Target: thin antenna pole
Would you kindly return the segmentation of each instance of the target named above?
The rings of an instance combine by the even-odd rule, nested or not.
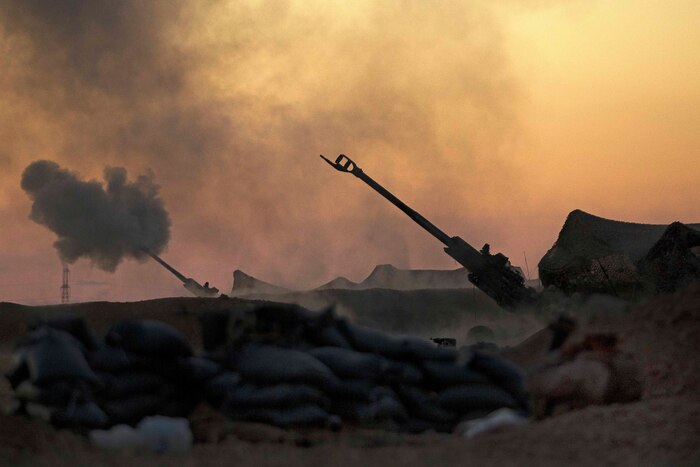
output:
[[[69,286],[70,273],[69,268],[64,263],[63,267],[62,278],[62,284],[60,288],[61,290],[61,303],[66,304],[70,302],[70,284]]]
[[[526,268],[528,281],[531,280],[530,274],[529,267],[525,251],[523,251],[523,253],[525,261]]]
[[[607,281],[610,288],[614,296],[619,296],[615,288],[613,283],[608,275],[606,270],[603,266],[599,259],[597,258],[596,260],[603,273],[604,276]]]

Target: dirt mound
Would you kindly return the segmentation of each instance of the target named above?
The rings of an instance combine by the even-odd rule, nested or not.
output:
[[[661,296],[634,310],[625,320],[621,330],[628,349],[637,356],[646,376],[644,399],[682,394],[700,394],[700,359],[698,355],[698,344],[700,340],[700,283],[697,282],[688,288],[673,295]]]

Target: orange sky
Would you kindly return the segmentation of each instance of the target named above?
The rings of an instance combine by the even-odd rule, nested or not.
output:
[[[308,2],[304,1],[121,2],[73,0],[58,10],[50,0],[9,1],[0,7],[0,238],[0,300],[48,304],[59,300],[61,266],[52,244],[56,236],[28,219],[30,201],[19,187],[20,172],[34,159],[51,159],[87,178],[99,178],[104,166],[125,166],[132,177],[152,168],[172,219],[171,242],[164,256],[187,275],[229,290],[232,270],[239,268],[262,279],[292,287],[314,287],[341,274],[358,281],[380,262],[416,268],[456,268],[435,241],[357,179],[334,172],[317,157],[345,152],[381,183],[451,235],[458,235],[479,248],[485,241],[520,265],[526,250],[531,270],[554,240],[568,212],[577,208],[605,217],[647,223],[699,222],[700,114],[700,3],[692,1],[451,1],[436,8],[421,1]],[[186,293],[173,278],[156,264],[125,261],[114,274],[104,273],[81,259],[71,267],[74,300],[135,300]]]

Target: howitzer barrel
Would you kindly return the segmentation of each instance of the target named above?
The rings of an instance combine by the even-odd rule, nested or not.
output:
[[[158,256],[147,249],[143,248],[142,250],[177,277],[183,283],[187,282],[188,278],[186,277],[167,263]]]
[[[332,166],[340,171],[351,173],[363,181],[393,204],[440,241],[447,247],[451,246],[451,237],[420,214],[411,208],[391,193],[369,176],[363,172],[363,170],[355,165],[353,161],[348,158],[344,155],[340,155],[334,163],[323,156],[320,156]]]
[[[324,160],[338,171],[351,173],[363,181],[401,210],[417,223],[445,245],[444,251],[466,268],[469,272],[469,280],[476,286],[496,301],[499,305],[512,309],[520,305],[534,302],[535,296],[534,290],[525,286],[523,277],[516,272],[509,265],[508,258],[501,254],[491,255],[488,251],[487,245],[481,253],[460,237],[451,237],[403,202],[366,174],[351,160],[347,156],[340,154],[334,163],[321,155]]]
[[[182,274],[158,256],[146,248],[142,248],[143,251],[168,270],[180,280],[185,288],[194,295],[198,297],[217,297],[220,291],[214,287],[209,287],[208,282],[203,286],[193,279],[192,278],[188,278]]]

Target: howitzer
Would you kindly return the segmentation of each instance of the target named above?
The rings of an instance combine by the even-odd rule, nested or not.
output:
[[[186,277],[158,256],[146,248],[142,248],[142,250],[178,278],[186,289],[196,297],[219,297],[219,290],[214,287],[210,287],[207,281],[204,286],[203,286],[193,279]]]
[[[408,206],[370,177],[350,159],[341,153],[334,162],[321,155],[324,160],[334,168],[339,171],[353,174],[367,184],[397,207],[432,235],[445,245],[444,251],[469,271],[468,279],[477,287],[497,302],[500,306],[512,310],[522,305],[534,304],[536,298],[536,293],[534,289],[525,286],[523,277],[512,268],[507,257],[500,253],[493,255],[489,252],[488,243],[480,252],[458,236],[451,237],[444,232],[420,214]]]

